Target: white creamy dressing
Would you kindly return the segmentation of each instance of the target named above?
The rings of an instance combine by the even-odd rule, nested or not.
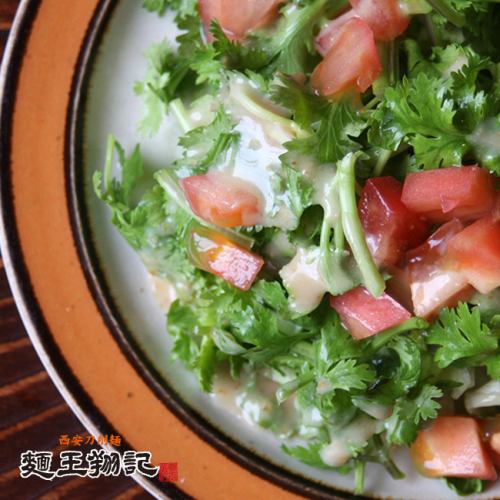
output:
[[[177,298],[177,293],[175,288],[172,283],[165,279],[152,274],[153,273],[148,273],[148,277],[150,281],[151,287],[155,300],[162,310],[166,312],[169,310],[170,306]]]
[[[465,407],[469,413],[474,413],[475,409],[494,406],[500,406],[500,380],[491,380],[482,386],[476,389],[465,392]]]
[[[275,395],[279,385],[260,373],[258,373],[255,387],[248,388],[249,373],[243,373],[239,380],[234,380],[227,371],[221,371],[216,374],[213,385],[213,391],[211,395],[216,401],[217,405],[226,409],[252,426],[259,425],[259,422],[268,422],[274,424],[274,431],[285,436],[289,434],[295,429],[297,422],[297,411],[295,407],[295,395],[289,398],[278,407]]]
[[[312,180],[314,191],[313,203],[323,206],[325,217],[333,226],[336,223],[340,214],[340,202],[338,196],[333,190],[336,179],[336,167],[332,164],[324,164],[314,169]]]
[[[461,385],[452,389],[450,393],[451,397],[456,400],[460,398],[466,391],[474,387],[475,381],[474,370],[470,368],[458,368],[452,367],[447,369],[445,377],[450,380],[460,383]]]
[[[291,296],[290,307],[296,312],[305,314],[317,308],[328,288],[320,272],[320,251],[319,247],[309,247],[307,248],[299,248],[291,261],[280,270],[280,275],[286,288]]]
[[[327,465],[334,467],[338,467],[345,464],[353,455],[352,447],[361,446],[367,441],[379,430],[381,424],[368,416],[362,415],[356,419],[344,428],[337,432],[335,436],[331,438],[331,442],[321,449],[320,456],[323,462]]]
[[[460,71],[462,68],[468,64],[468,59],[465,55],[461,54],[457,58],[450,66],[443,71],[443,76],[446,80],[447,79],[451,76],[452,73]]]
[[[237,123],[234,130],[240,134],[240,139],[237,150],[227,155],[223,163],[216,168],[254,185],[262,195],[264,202],[264,217],[261,225],[279,227],[286,230],[290,230],[296,227],[298,220],[286,203],[286,194],[276,194],[275,183],[280,182],[281,162],[279,158],[287,149],[282,145],[297,136],[290,120],[282,115],[283,110],[270,102],[264,101],[250,85],[249,81],[243,77],[234,77],[230,82],[225,105]]]

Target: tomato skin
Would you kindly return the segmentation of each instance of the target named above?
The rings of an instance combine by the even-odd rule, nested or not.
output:
[[[325,57],[328,52],[334,43],[335,40],[339,33],[342,26],[351,18],[356,17],[356,12],[352,9],[350,9],[339,16],[333,19],[323,28],[321,30],[315,39],[315,47],[321,56]]]
[[[477,219],[490,212],[493,206],[495,194],[493,177],[485,170],[477,166],[468,166],[464,167],[451,167],[412,173],[408,174],[404,182],[402,198],[403,203],[411,210],[424,216],[434,222],[444,222],[456,218],[466,221]]]
[[[476,420],[471,417],[449,416],[439,416],[430,427],[419,432],[416,440],[410,450],[412,458],[418,470],[423,474],[430,477],[450,477],[473,478],[485,480],[495,480],[498,476],[483,443],[479,426]]]
[[[179,181],[189,204],[194,213],[206,221],[222,227],[253,226],[258,224],[262,221],[263,201],[252,185],[221,172],[211,172],[202,175],[187,177]]]
[[[410,20],[409,16],[403,11],[397,0],[349,0],[353,8],[357,15],[366,21],[373,31],[376,40],[385,41],[391,41],[404,32],[408,27]]]
[[[449,242],[452,238],[463,230],[464,226],[457,218],[442,226],[430,236],[425,243],[407,254],[409,279],[414,311],[416,315],[430,320],[444,307],[455,307],[460,300],[468,299],[473,292],[466,277],[461,273],[451,269],[447,262],[447,250]]]
[[[214,18],[218,21],[222,29],[228,38],[232,40],[240,40],[244,39],[247,33],[256,29],[263,27],[273,21],[277,17],[279,4],[284,0],[199,0],[199,11],[203,24],[206,37],[209,42],[213,41],[213,37],[209,30],[211,22]]]
[[[342,26],[351,18],[357,17],[365,21],[373,31],[375,40],[384,41],[391,41],[404,32],[408,26],[410,19],[408,15],[400,8],[399,3],[395,0],[349,0],[352,8],[346,11],[339,16],[331,20],[320,32],[315,40],[315,45],[319,53],[324,57],[328,52],[332,46]]]
[[[414,312],[411,291],[409,271],[407,267],[403,268],[395,266],[389,266],[387,269],[391,277],[386,283],[386,292],[407,310],[412,313]]]
[[[428,224],[419,216],[411,212],[401,201],[402,189],[402,184],[392,177],[370,178],[366,183],[360,198],[358,207],[368,246],[377,264],[387,267],[400,261],[406,251],[424,242],[429,233]]]
[[[388,328],[398,325],[411,318],[411,314],[402,306],[386,293],[377,298],[373,297],[365,287],[360,286],[338,296],[330,296],[330,304],[338,313],[344,325],[349,331],[352,337],[359,340],[376,334]]]
[[[188,234],[188,253],[194,265],[203,270],[222,278],[238,289],[245,291],[250,289],[258,274],[264,265],[263,258],[236,244],[222,235],[204,227],[194,224]]]
[[[482,419],[480,422],[481,429],[483,433],[483,437],[486,442],[488,448],[493,462],[497,468],[500,468],[500,415],[492,418]]]
[[[470,284],[480,292],[486,294],[500,286],[500,221],[494,221],[492,215],[479,220],[464,229],[450,240],[446,255],[449,260],[449,266],[464,274]]]
[[[364,92],[369,88],[381,73],[382,69],[372,30],[364,21],[354,16],[342,25],[324,59],[315,69],[311,78],[312,87],[321,94],[328,97],[333,97],[350,90],[356,92]]]
[[[499,190],[496,194],[492,212],[493,221],[496,222],[500,221],[500,192]]]

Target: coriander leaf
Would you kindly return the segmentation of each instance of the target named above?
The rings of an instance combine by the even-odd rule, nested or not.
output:
[[[172,355],[174,359],[180,359],[187,367],[194,368],[197,364],[197,360],[199,356],[199,346],[193,335],[197,324],[197,316],[189,306],[182,304],[179,300],[175,300],[170,307],[167,316],[167,330],[174,340],[174,345],[172,351]]]
[[[353,108],[347,101],[336,102],[324,107],[323,118],[311,126],[314,132],[311,136],[301,139],[297,139],[287,142],[285,145],[289,151],[295,151],[304,154],[311,154],[315,156],[320,163],[333,162],[339,161],[347,154],[361,149],[361,145],[352,139],[358,137],[366,127],[366,122]]]
[[[493,379],[500,380],[500,354],[498,354],[488,358],[485,362],[486,367],[488,375]]]
[[[430,328],[427,340],[429,344],[439,346],[433,357],[440,368],[444,368],[457,360],[491,352],[497,348],[498,340],[492,333],[486,324],[482,323],[479,308],[475,307],[470,310],[466,303],[461,303],[454,309],[444,309],[437,320]]]
[[[305,209],[311,205],[313,200],[314,187],[306,180],[302,174],[290,166],[285,165],[287,189],[287,193],[289,204],[294,214],[297,218],[300,218]]]
[[[275,32],[259,40],[260,45],[268,49],[273,60],[273,68],[288,74],[306,73],[310,66],[310,61],[314,60],[313,56],[315,52],[314,45],[314,29],[319,19],[330,9],[329,0],[314,0],[303,6],[297,6],[292,3],[284,8]],[[334,3],[334,8],[338,9],[343,6],[343,2],[338,1]]]
[[[320,456],[320,452],[324,445],[323,443],[311,443],[307,447],[299,446],[289,447],[285,445],[281,447],[284,452],[296,459],[310,466],[323,469],[331,469],[333,468],[324,463]],[[347,473],[349,468],[344,467],[340,469]]]
[[[369,384],[375,380],[375,373],[369,365],[365,364],[358,364],[356,360],[352,359],[343,359],[336,363],[318,382],[318,393],[325,394],[333,392],[337,390],[351,391],[356,390],[365,390]]]
[[[213,385],[213,378],[215,373],[217,360],[216,359],[216,347],[212,339],[208,336],[204,336],[201,343],[200,352],[197,362],[197,371],[200,387],[206,392],[211,392]]]
[[[159,15],[163,15],[168,6],[169,2],[169,0],[143,0],[143,7],[150,12],[155,12],[159,14]]]
[[[182,167],[188,167],[190,175],[203,173],[227,150],[238,142],[240,136],[239,133],[234,131],[234,123],[230,116],[225,111],[223,107],[220,107],[214,119],[208,126],[198,127],[188,132],[179,139],[179,143],[186,151],[183,159],[176,162]]]
[[[327,314],[324,325],[321,330],[321,340],[315,344],[316,352],[316,364],[317,370],[320,375],[324,375],[331,367],[336,362],[340,360],[357,357],[361,354],[359,346],[346,329],[342,326],[338,314],[333,310]]]
[[[271,281],[259,280],[252,288],[253,293],[265,303],[274,309],[279,312],[285,312],[288,308],[288,301],[284,289],[280,283],[275,281]]]
[[[378,399],[389,404],[393,401],[395,397],[406,395],[414,387],[418,384],[421,374],[422,356],[418,345],[409,338],[405,337],[397,337],[390,342],[387,347],[396,353],[399,359],[399,363],[397,368],[390,378],[390,380],[381,387],[378,395]]]
[[[416,437],[419,424],[422,421],[436,418],[440,405],[435,399],[442,397],[442,391],[433,385],[424,385],[417,396],[412,399],[401,398],[397,399],[391,416],[384,423],[387,433],[387,438],[389,443],[408,446],[412,444]]]
[[[289,110],[294,120],[299,126],[305,130],[309,130],[313,124],[321,119],[325,110],[329,107],[329,102],[308,92],[305,87],[296,81],[293,77],[282,74],[280,74],[277,81],[271,86],[270,93],[273,101]]]
[[[162,122],[167,113],[167,106],[176,96],[177,89],[187,74],[188,68],[187,64],[180,59],[178,55],[174,53],[168,42],[165,40],[158,43],[152,44],[146,53],[146,58],[148,62],[148,67],[146,75],[143,81],[136,82],[134,86],[134,92],[143,99],[144,107],[142,117],[139,124],[139,131],[144,134],[153,135],[158,132]]]
[[[419,73],[415,78],[409,79],[405,77],[401,83],[386,89],[384,100],[378,109],[373,112],[373,117],[378,124],[378,128],[372,129],[370,134],[372,139],[381,143],[386,149],[395,150],[404,139],[414,148],[417,165],[429,169],[445,165],[462,164],[462,158],[469,148],[463,133],[458,130],[454,124],[455,113],[453,101],[446,96],[447,88],[439,78],[430,77],[423,73]]]

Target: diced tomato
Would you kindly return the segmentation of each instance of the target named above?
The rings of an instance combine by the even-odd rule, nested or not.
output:
[[[409,25],[410,19],[407,13],[403,11],[398,0],[350,0],[350,3],[357,15],[367,22],[373,31],[376,40],[385,41],[391,41],[404,32]]]
[[[449,241],[446,256],[449,260],[450,267],[464,274],[469,283],[475,287],[479,292],[486,294],[500,286],[500,221],[494,222],[492,216],[488,216],[477,221],[464,229]]]
[[[220,172],[210,172],[206,174],[181,179],[180,183],[191,208],[196,215],[209,222],[222,227],[251,226],[257,225],[262,221],[263,201],[261,196],[252,185],[244,181]]]
[[[354,9],[350,9],[345,12],[331,21],[321,29],[315,40],[316,49],[324,58],[332,46],[336,38],[340,31],[340,28],[350,19],[356,16]]]
[[[493,462],[497,468],[500,468],[500,416],[484,419],[483,418],[480,422],[481,429],[483,433],[483,436],[486,441]]]
[[[373,297],[367,289],[361,286],[351,290],[342,295],[330,297],[330,304],[338,313],[344,325],[349,331],[353,338],[358,339],[362,339],[376,334],[384,330],[402,323],[411,318],[411,314],[402,306],[386,293],[377,298]]]
[[[499,190],[496,194],[492,212],[493,221],[496,222],[500,221],[500,192]]]
[[[413,306],[410,282],[409,270],[406,266],[404,269],[394,266],[389,266],[388,271],[391,277],[386,283],[386,292],[405,308],[410,312],[413,312]]]
[[[372,30],[363,20],[353,17],[341,26],[338,34],[334,39],[333,43],[325,58],[315,69],[311,78],[312,87],[324,96],[334,96],[349,90],[357,92],[364,92],[369,88],[379,75],[382,69]]]
[[[193,225],[189,233],[188,249],[190,257],[196,267],[220,277],[241,290],[247,290],[250,288],[264,264],[264,260],[259,256],[236,244],[222,235],[201,226]]]
[[[449,416],[439,416],[430,427],[419,432],[416,440],[411,448],[411,455],[418,470],[423,474],[430,477],[450,477],[473,478],[485,480],[495,480],[497,475],[490,458],[483,443],[479,426],[475,419],[471,417]]]
[[[324,57],[333,45],[341,27],[350,19],[354,17],[358,17],[365,21],[371,28],[376,40],[385,41],[390,41],[394,39],[406,30],[410,21],[409,17],[402,9],[397,0],[350,0],[352,8],[329,22],[320,32],[316,38],[315,43],[318,52]]]
[[[449,241],[465,227],[457,218],[440,227],[424,244],[408,253],[408,268],[414,312],[418,316],[430,319],[444,307],[453,307],[461,300],[467,299],[472,292],[467,279],[462,273],[450,269],[447,263],[446,253]]]
[[[212,19],[217,20],[228,38],[232,40],[241,40],[249,32],[267,25],[275,19],[278,13],[278,7],[284,0],[200,0],[199,5],[200,14],[208,41],[212,41],[213,38],[209,30]]]
[[[392,177],[380,177],[367,180],[361,196],[358,207],[368,246],[377,264],[384,266],[396,264],[407,250],[424,242],[429,233],[428,225],[421,217],[411,212],[401,201],[402,184]]]
[[[495,194],[493,177],[485,170],[477,166],[468,166],[466,167],[452,167],[412,173],[406,177],[403,188],[402,201],[409,209],[426,217],[433,222],[442,222],[457,218],[467,221],[476,219],[490,212],[493,206]]]

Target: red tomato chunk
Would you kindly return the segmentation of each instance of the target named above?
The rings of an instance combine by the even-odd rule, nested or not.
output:
[[[415,315],[431,319],[444,307],[454,307],[459,300],[467,298],[472,291],[464,275],[449,268],[445,257],[449,241],[465,227],[459,220],[456,219],[442,226],[421,246],[408,253],[408,267],[410,286]]]
[[[313,88],[325,96],[335,96],[347,91],[364,92],[370,87],[382,71],[381,65],[372,30],[363,20],[354,17],[342,25],[324,59],[314,70],[311,81]]]
[[[324,57],[333,45],[341,27],[350,19],[354,17],[358,17],[367,23],[372,30],[376,40],[385,41],[391,41],[405,31],[409,23],[409,17],[401,8],[398,1],[394,0],[349,0],[353,8],[332,20],[321,30],[315,41],[316,47],[319,53]]]
[[[324,57],[332,47],[336,38],[338,35],[343,25],[350,19],[354,17],[358,17],[353,9],[350,9],[328,23],[319,33],[315,40],[315,46],[319,53]]]
[[[494,222],[491,216],[479,220],[464,229],[450,240],[446,256],[449,260],[450,266],[464,274],[470,284],[480,292],[486,294],[500,286],[500,221]]]
[[[278,8],[283,0],[200,0],[199,5],[200,14],[204,27],[206,36],[209,41],[214,40],[209,30],[212,19],[216,19],[219,23],[226,36],[232,40],[242,40],[248,32],[249,32],[267,25],[275,19],[278,13]]]
[[[229,175],[218,172],[211,172],[207,174],[184,178],[180,182],[189,204],[194,213],[206,221],[222,227],[253,226],[261,222],[263,201],[260,195],[253,186],[242,180],[236,179]]]
[[[399,0],[350,0],[350,3],[358,16],[365,20],[372,29],[376,40],[385,41],[391,41],[404,32],[408,26],[410,21],[409,16],[401,9]]]
[[[490,212],[493,206],[495,194],[493,177],[485,170],[477,166],[454,167],[411,173],[406,177],[403,188],[402,201],[409,209],[426,217],[433,222],[442,222],[457,218],[468,221],[476,219]]]
[[[189,237],[188,248],[189,254],[195,266],[222,278],[237,288],[245,291],[250,288],[264,264],[262,257],[257,255],[234,243],[220,234],[200,226],[191,230]]]
[[[483,434],[485,440],[491,456],[493,462],[498,469],[500,466],[500,416],[490,418],[482,419],[480,423]]]
[[[330,304],[338,313],[343,323],[350,333],[356,339],[362,339],[376,334],[391,327],[398,325],[411,318],[411,314],[390,296],[385,293],[381,296],[377,298],[373,297],[364,287],[358,287],[342,295],[330,297]]]
[[[359,203],[360,218],[364,229],[368,246],[377,264],[386,266],[397,263],[408,249],[413,248],[424,242],[429,233],[428,226],[421,217],[411,212],[401,201],[402,184],[392,177],[379,177],[370,179],[365,184]]]
[[[411,455],[418,470],[426,476],[435,477],[450,477],[473,478],[485,480],[495,480],[497,476],[490,457],[486,451],[483,443],[479,426],[475,419],[470,417],[442,416],[436,419],[429,428],[420,431],[416,440],[411,448]]]

